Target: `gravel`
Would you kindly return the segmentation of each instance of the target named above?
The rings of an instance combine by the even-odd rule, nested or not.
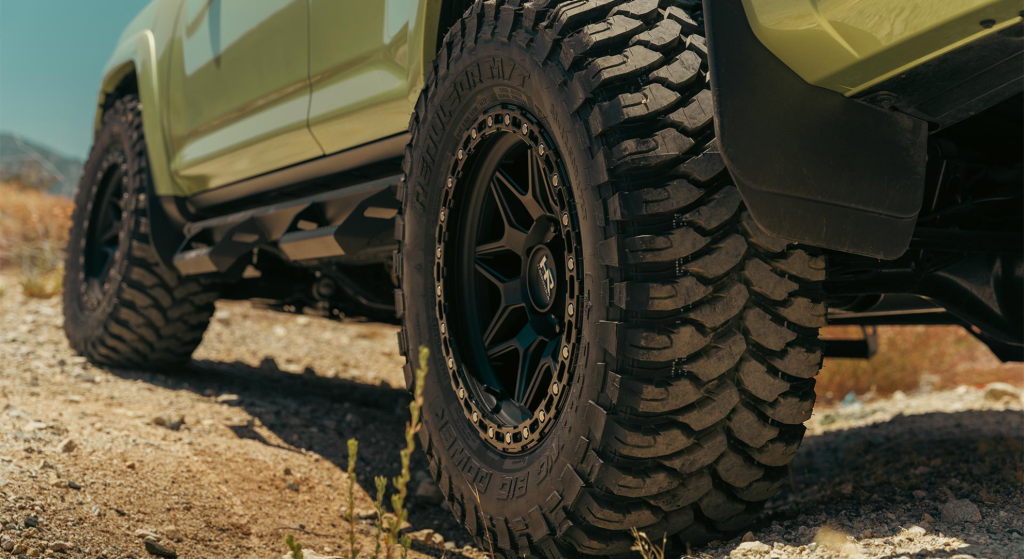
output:
[[[373,476],[396,477],[407,403],[394,326],[291,316],[259,310],[245,303],[223,303],[192,364],[172,373],[97,369],[70,351],[62,333],[59,298],[32,301],[8,286],[0,298],[0,557],[35,552],[47,557],[141,559],[171,548],[183,558],[227,557],[252,559],[283,556],[285,535],[293,534],[314,557],[343,555],[348,528],[341,511],[347,506],[347,438],[360,439],[355,512],[359,545],[371,550]],[[994,558],[1024,558],[1024,479],[1021,393],[1015,386],[994,384],[937,392],[916,392],[816,411],[792,469],[790,485],[768,503],[761,521],[742,536],[692,552],[695,558]],[[424,457],[415,455],[408,533],[418,534],[410,557],[483,557],[451,515],[426,473]]]

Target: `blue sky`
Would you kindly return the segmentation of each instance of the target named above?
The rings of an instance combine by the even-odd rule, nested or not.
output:
[[[102,70],[123,29],[146,4],[149,0],[0,0],[0,130],[16,133],[65,155],[85,159],[92,140],[92,126]]]

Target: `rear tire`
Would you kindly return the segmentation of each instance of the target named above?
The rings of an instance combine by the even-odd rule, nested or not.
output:
[[[823,358],[817,328],[824,326],[826,310],[818,284],[824,277],[824,257],[766,235],[749,216],[716,147],[701,13],[664,0],[517,3],[501,1],[475,4],[448,34],[427,79],[410,126],[412,138],[406,153],[396,270],[401,284],[396,303],[404,314],[399,343],[410,364],[418,345],[431,349],[421,440],[432,472],[456,515],[483,548],[510,557],[630,556],[633,527],[676,550],[734,533],[750,524],[787,478],[787,466],[801,441],[814,401],[814,379]],[[515,446],[526,438],[482,418],[494,403],[474,395],[472,353],[443,320],[473,292],[453,288],[454,261],[447,257],[457,237],[444,222],[480,217],[461,215],[460,194],[479,149],[476,135],[494,133],[481,117],[494,112],[500,129],[505,114],[531,114],[536,121],[508,120],[500,133],[517,134],[517,121],[550,132],[548,150],[561,155],[555,169],[572,191],[563,234],[578,236],[579,320],[578,343],[565,359],[571,370],[560,390],[569,396],[546,420],[554,425],[545,435],[531,430],[533,446]]]
[[[77,194],[65,267],[64,292],[64,328],[72,348],[93,362],[110,366],[172,366],[187,361],[200,342],[213,312],[218,293],[214,285],[207,280],[184,278],[160,263],[151,246],[147,204],[151,181],[139,100],[135,95],[128,95],[116,101],[106,113],[86,164]]]

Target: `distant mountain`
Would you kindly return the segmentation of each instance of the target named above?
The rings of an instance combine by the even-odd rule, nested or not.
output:
[[[58,154],[43,146],[27,140],[16,134],[0,131],[0,181],[14,181],[56,194],[69,197],[73,196],[84,166],[81,161]]]

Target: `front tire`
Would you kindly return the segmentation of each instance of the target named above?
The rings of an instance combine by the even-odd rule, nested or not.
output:
[[[450,31],[430,72],[411,123],[412,138],[406,154],[396,271],[402,284],[396,298],[404,323],[398,341],[408,361],[419,345],[431,349],[421,440],[433,473],[456,515],[482,547],[511,557],[629,556],[634,527],[678,550],[746,527],[786,479],[786,468],[801,440],[814,402],[813,380],[823,357],[817,329],[825,324],[825,308],[817,282],[825,278],[823,257],[766,235],[748,215],[715,145],[701,13],[656,0],[506,3],[476,3]],[[480,343],[479,331],[502,331],[459,311],[489,300],[460,253],[478,248],[474,223],[497,223],[473,193],[478,170],[517,164],[516,155],[491,156],[493,145],[511,143],[517,137],[528,153],[542,152],[540,170],[550,185],[557,177],[566,192],[550,207],[559,218],[553,242],[535,237],[528,253],[501,266],[505,284],[527,277],[540,246],[555,256],[558,305],[538,304],[530,280],[522,279],[511,297],[531,326],[537,313],[558,326],[544,342],[560,341],[530,360],[551,373],[539,398],[519,401],[503,380],[505,364]],[[523,223],[535,217],[529,200],[515,212]],[[513,191],[510,201],[534,191],[524,186]],[[534,355],[529,344],[518,343],[519,356]],[[499,308],[509,299],[500,287]],[[529,238],[532,226],[517,229]]]
[[[116,101],[106,113],[85,166],[76,197],[65,267],[64,292],[64,328],[72,349],[95,363],[110,366],[135,366],[168,367],[187,361],[200,342],[213,312],[218,293],[214,285],[207,280],[183,277],[160,263],[152,248],[146,198],[151,191],[148,161],[139,100],[132,94]]]

